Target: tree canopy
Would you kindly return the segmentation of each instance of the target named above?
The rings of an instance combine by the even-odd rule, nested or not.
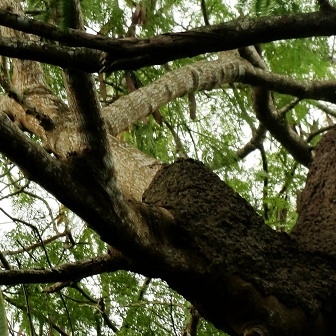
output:
[[[336,95],[335,64],[336,1],[258,0],[225,2],[216,0],[141,0],[137,1],[91,0],[0,0],[0,234],[0,335],[165,335],[184,336],[229,335],[233,336],[336,335],[336,274],[335,193]]]

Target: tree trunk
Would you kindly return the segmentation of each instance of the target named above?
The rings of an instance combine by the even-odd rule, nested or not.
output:
[[[285,233],[279,233],[266,226],[250,205],[203,165],[191,160],[182,160],[162,169],[154,180],[151,186],[144,194],[144,202],[168,209],[174,218],[174,223],[166,236],[171,245],[179,248],[184,255],[194,256],[190,263],[179,269],[161,270],[160,264],[155,267],[156,272],[151,272],[151,276],[160,276],[195,305],[200,312],[218,327],[234,335],[258,335],[335,335],[336,329],[332,317],[335,312],[335,286],[334,257],[311,251],[306,240],[305,245]],[[317,151],[323,150],[323,141]]]

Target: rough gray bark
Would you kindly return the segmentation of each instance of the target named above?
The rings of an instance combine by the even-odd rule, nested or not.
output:
[[[249,330],[261,330],[261,335],[333,335],[336,330],[332,317],[335,311],[336,296],[334,290],[336,283],[336,275],[334,269],[335,260],[333,255],[317,253],[310,250],[310,243],[302,244],[300,240],[284,233],[275,232],[265,225],[249,204],[200,163],[185,160],[164,168],[153,181],[152,185],[144,196],[144,202],[169,209],[174,218],[174,223],[167,235],[172,245],[180,248],[182,253],[197,256],[194,268],[179,270],[177,274],[173,269],[161,276],[174,288],[192,302],[199,311],[218,327],[234,335],[247,335]],[[329,242],[333,241],[330,235]]]

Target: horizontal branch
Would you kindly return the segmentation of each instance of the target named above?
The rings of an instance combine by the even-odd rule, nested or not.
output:
[[[12,37],[9,38],[0,36],[0,54],[7,57],[30,60],[62,67],[63,68],[72,68],[92,73],[97,72],[102,65],[101,59],[104,53],[82,48],[77,48],[66,46],[54,45],[47,42],[32,41],[20,39],[16,39]]]
[[[336,80],[295,80],[289,76],[276,74],[250,66],[245,66],[245,71],[246,71],[239,81],[240,82],[254,86],[260,86],[272,91],[275,91],[279,93],[288,94],[303,99],[311,99],[327,101],[336,104]]]
[[[211,90],[225,83],[231,83],[238,82],[261,87],[281,93],[299,97],[301,99],[309,99],[323,100],[336,103],[336,80],[325,81],[319,80],[305,81],[295,80],[285,75],[279,75],[254,67],[242,58],[228,58],[211,61],[200,61],[183,67],[170,72],[148,85],[120,98],[112,104],[103,108],[103,113],[109,126],[111,134],[115,135],[128,128],[130,125],[153,112],[169,102],[188,93],[203,90]]]
[[[84,47],[109,52],[104,66],[111,71],[123,69],[135,69],[145,66],[164,63],[173,60],[186,57],[191,57],[208,52],[215,52],[243,47],[254,44],[265,43],[278,40],[310,37],[315,36],[330,36],[336,34],[336,28],[334,24],[336,17],[336,12],[324,12],[304,13],[280,16],[270,16],[254,18],[239,18],[235,20],[217,25],[203,27],[180,33],[169,33],[143,39],[130,38],[112,39],[107,37],[89,34],[74,29],[62,30],[52,25],[47,24],[2,10],[0,14],[0,25],[36,35],[75,47]],[[95,72],[98,68],[89,70]]]

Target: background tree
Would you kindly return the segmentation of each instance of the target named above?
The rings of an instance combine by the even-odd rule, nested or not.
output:
[[[0,0],[1,108],[0,112],[1,194],[2,230],[0,275],[10,334],[33,335],[219,335],[335,335],[336,290],[335,255],[335,176],[334,172],[336,133],[334,127],[336,88],[334,63],[335,7],[329,1],[245,1],[224,5],[219,1],[78,1]]]

